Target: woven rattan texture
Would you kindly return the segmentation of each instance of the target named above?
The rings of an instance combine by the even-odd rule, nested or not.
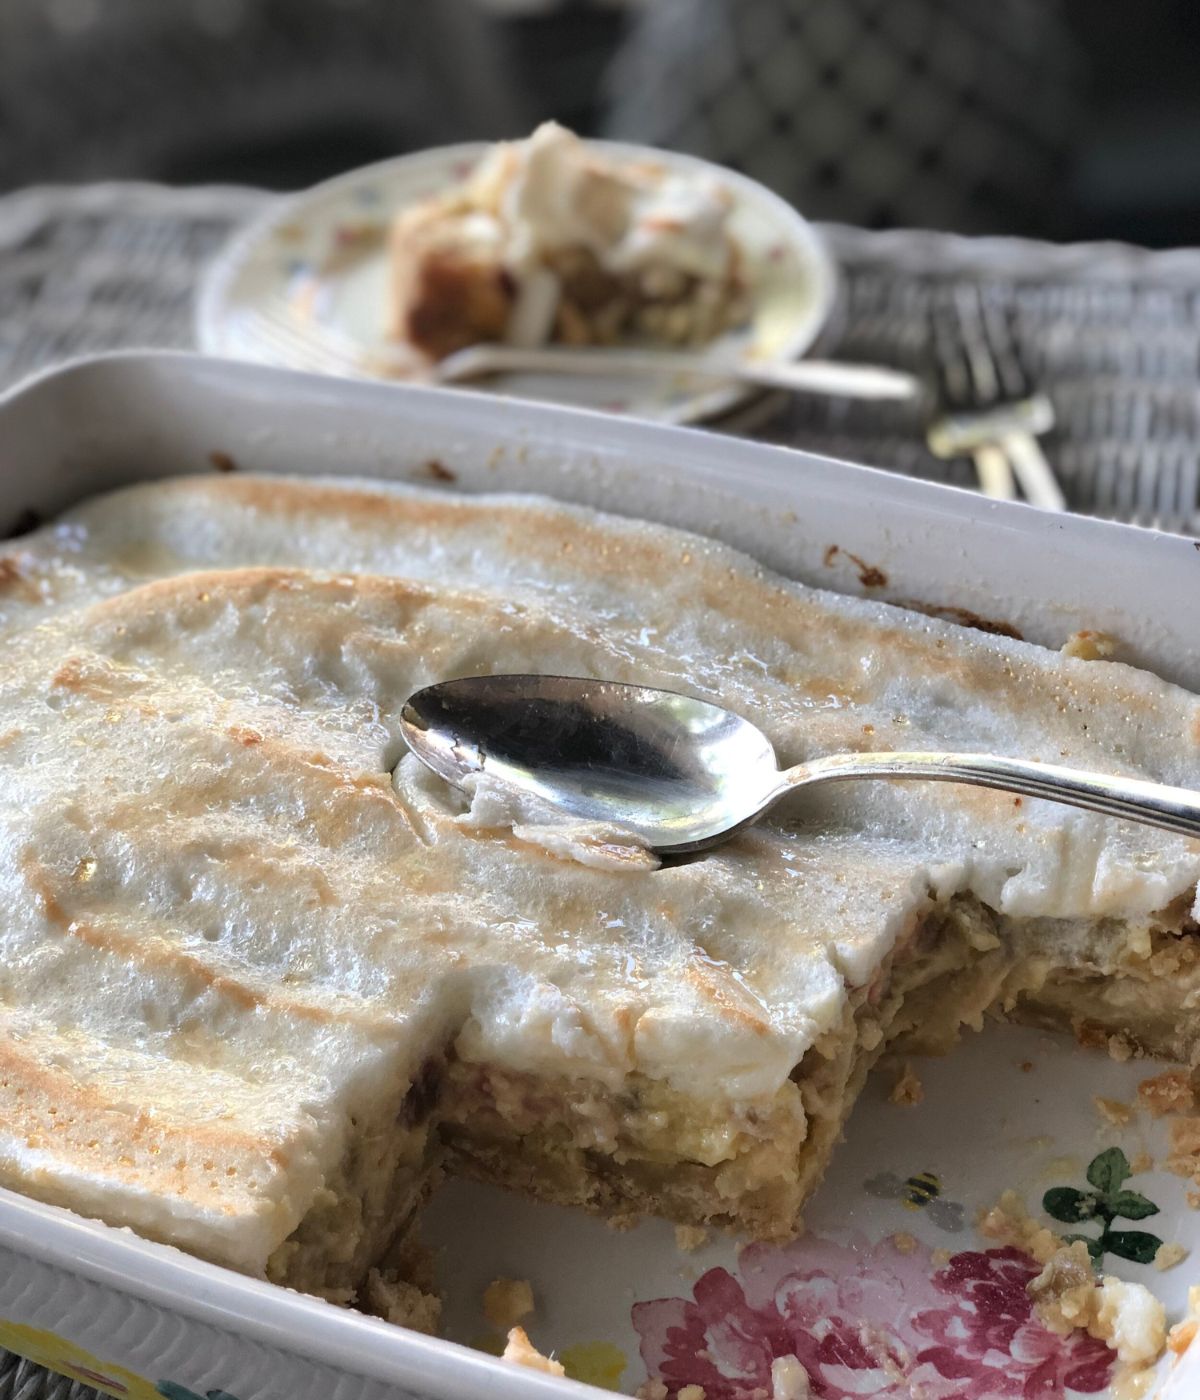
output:
[[[50,1372],[5,1352],[0,1352],[0,1400],[103,1400],[97,1392],[81,1383]]]
[[[879,234],[832,226],[826,231],[843,270],[844,295],[819,349],[848,358],[899,365],[933,375],[931,315],[938,302],[978,293],[1008,316],[1025,359],[1054,402],[1060,423],[1045,445],[1074,509],[1189,531],[1197,524],[1200,405],[1200,249],[1150,253],[1117,245],[1065,246],[904,231]],[[189,346],[192,338],[190,303],[197,276],[233,228],[257,212],[269,197],[253,191],[220,189],[179,191],[129,184],[26,191],[0,198],[0,387],[70,356],[123,346]],[[924,449],[924,406],[890,407],[795,396],[776,400],[732,421],[772,440],[935,479],[972,482],[969,463],[939,463]]]
[[[826,231],[843,270],[844,293],[820,352],[934,372],[930,317],[938,300],[981,296],[1004,309],[1040,386],[1053,397],[1060,424],[1045,442],[1074,509],[1192,531],[1200,521],[1200,250],[1148,253],[1120,246],[1059,247],[1013,240],[983,240],[916,232],[871,233],[835,226]],[[263,208],[268,197],[255,191],[218,189],[179,191],[129,184],[26,191],[0,198],[0,389],[44,367],[80,354],[131,346],[187,347],[192,344],[191,299],[198,275],[235,228]],[[760,404],[752,416],[758,436],[929,478],[971,483],[969,463],[940,463],[923,448],[923,406],[891,407],[796,397]],[[94,1400],[96,1392],[0,1352],[0,1400]]]

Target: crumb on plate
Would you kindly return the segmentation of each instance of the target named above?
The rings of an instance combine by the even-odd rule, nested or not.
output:
[[[1131,1175],[1138,1175],[1152,1170],[1155,1164],[1154,1159],[1149,1152],[1142,1150],[1130,1160]]]
[[[1144,1285],[1106,1276],[1097,1282],[1084,1241],[1060,1247],[1027,1289],[1040,1318],[1050,1330],[1062,1336],[1073,1330],[1085,1330],[1117,1353],[1118,1360],[1129,1366],[1141,1367],[1156,1361],[1166,1345],[1166,1320],[1164,1307]]]
[[[890,1102],[902,1105],[918,1105],[924,1100],[924,1090],[920,1079],[910,1063],[906,1061],[889,1094]]]
[[[1191,1178],[1194,1184],[1200,1187],[1200,1117],[1187,1116],[1172,1119],[1169,1126],[1170,1153],[1166,1165],[1167,1169],[1176,1175]]]
[[[683,1252],[691,1252],[702,1247],[709,1241],[709,1230],[702,1226],[681,1224],[674,1227],[674,1234],[676,1247]]]
[[[1084,660],[1108,659],[1113,656],[1119,644],[1116,638],[1102,631],[1086,629],[1082,629],[1070,635],[1061,649],[1061,654],[1067,657]]]
[[[1045,1262],[1041,1271],[1027,1286],[1026,1290],[1040,1319],[1047,1328],[1058,1335],[1067,1335],[1071,1330],[1088,1327],[1092,1315],[1096,1282],[1090,1258],[1084,1241],[1078,1241],[1058,1247]]]
[[[1068,1243],[1032,1219],[1016,1192],[1005,1191],[996,1206],[980,1215],[979,1228],[985,1236],[1020,1247],[1044,1267],[1027,1289],[1039,1316],[1050,1329],[1061,1334],[1074,1329],[1085,1330],[1117,1353],[1120,1363],[1131,1369],[1143,1368],[1158,1358],[1166,1343],[1166,1320],[1164,1307],[1144,1285],[1106,1276],[1098,1282],[1084,1240]]]
[[[1167,1346],[1178,1358],[1188,1349],[1195,1337],[1198,1329],[1198,1324],[1195,1318],[1190,1318],[1173,1326],[1168,1333]]]
[[[528,1280],[496,1278],[484,1290],[482,1304],[484,1316],[490,1325],[501,1330],[507,1330],[534,1313],[534,1299],[531,1285]]]
[[[1189,1252],[1185,1247],[1176,1242],[1164,1242],[1156,1251],[1153,1262],[1155,1269],[1161,1272],[1170,1269],[1186,1258]]]
[[[565,1370],[561,1363],[541,1353],[533,1346],[524,1329],[519,1326],[515,1326],[509,1330],[507,1342],[501,1357],[502,1361],[558,1376],[565,1376]]]
[[[918,1240],[909,1232],[896,1232],[891,1237],[891,1242],[897,1251],[903,1255],[910,1255],[916,1252],[918,1245]]]
[[[1034,1220],[1029,1214],[1020,1196],[1013,1190],[1003,1192],[996,1205],[982,1212],[978,1219],[978,1228],[985,1237],[1004,1245],[1014,1245],[1032,1256],[1037,1263],[1045,1265],[1062,1246],[1061,1238],[1052,1230]]]
[[[689,1384],[679,1389],[677,1393],[677,1400],[706,1400],[706,1392],[703,1386],[693,1384]]]
[[[1079,1175],[1084,1168],[1080,1158],[1074,1154],[1066,1154],[1048,1160],[1041,1171],[1040,1176],[1046,1179],[1055,1179],[1059,1177]]]
[[[1107,1123],[1118,1127],[1127,1125],[1131,1121],[1133,1114],[1132,1106],[1120,1100],[1095,1095],[1093,1102],[1097,1110]]]
[[[771,1400],[808,1400],[811,1393],[808,1372],[795,1355],[777,1357],[773,1360],[771,1369],[772,1391]]]
[[[1167,1340],[1167,1346],[1177,1358],[1183,1355],[1195,1338],[1200,1327],[1200,1284],[1189,1287],[1187,1316],[1170,1330]]]
[[[1190,1076],[1186,1070],[1169,1070],[1144,1080],[1138,1086],[1138,1100],[1155,1118],[1169,1114],[1188,1114],[1196,1108],[1196,1098]]]
[[[1078,1044],[1085,1048],[1106,1050],[1110,1058],[1119,1062],[1126,1062],[1140,1053],[1129,1039],[1121,1033],[1110,1033],[1103,1028],[1082,1018],[1072,1020],[1072,1030]]]
[[[659,1378],[653,1377],[642,1383],[635,1392],[633,1400],[668,1400],[669,1393],[666,1384]]]
[[[1122,1362],[1145,1365],[1157,1360],[1166,1346],[1166,1323],[1164,1307],[1143,1284],[1125,1282],[1112,1276],[1105,1276],[1097,1291],[1096,1316],[1088,1328],[1089,1334],[1105,1341]]]

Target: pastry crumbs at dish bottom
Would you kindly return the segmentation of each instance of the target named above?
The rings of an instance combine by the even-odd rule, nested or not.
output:
[[[708,1242],[710,1232],[705,1227],[693,1225],[679,1224],[674,1227],[675,1247],[684,1252],[691,1252],[700,1248]]]
[[[1190,1347],[1200,1329],[1200,1285],[1192,1285],[1188,1292],[1188,1307],[1187,1316],[1169,1331],[1167,1343],[1168,1348],[1178,1359]]]
[[[1166,1165],[1167,1169],[1177,1176],[1190,1177],[1196,1185],[1200,1186],[1200,1117],[1184,1116],[1173,1119],[1169,1126],[1170,1153]]]
[[[565,1376],[565,1369],[561,1363],[543,1354],[534,1347],[524,1329],[519,1326],[515,1326],[509,1330],[507,1343],[501,1357],[502,1361],[558,1376]]]
[[[1178,1243],[1164,1243],[1157,1249],[1153,1262],[1155,1269],[1162,1272],[1172,1268],[1186,1258],[1189,1252],[1185,1247]]]
[[[1093,1102],[1097,1110],[1106,1122],[1114,1126],[1125,1126],[1130,1122],[1133,1116],[1133,1106],[1118,1100],[1095,1095]]]
[[[482,1307],[485,1318],[490,1325],[500,1330],[507,1330],[534,1313],[534,1301],[532,1287],[528,1280],[497,1278],[486,1287],[483,1294]]]
[[[1138,1087],[1138,1100],[1155,1118],[1170,1114],[1187,1114],[1196,1108],[1196,1099],[1190,1075],[1187,1071],[1173,1069],[1143,1080]]]
[[[1165,1313],[1162,1306],[1142,1284],[1128,1284],[1109,1275],[1098,1281],[1083,1241],[1068,1244],[1053,1231],[1031,1218],[1021,1198],[1013,1191],[1005,1191],[996,1206],[979,1214],[978,1227],[983,1236],[1023,1249],[1044,1267],[1027,1288],[1038,1315],[1049,1329],[1063,1335],[1072,1330],[1083,1330],[1115,1350],[1130,1379],[1155,1361],[1164,1349],[1166,1338]]]
[[[920,1104],[924,1098],[924,1091],[922,1083],[911,1064],[905,1063],[889,1094],[889,1101],[898,1105],[913,1106]]]

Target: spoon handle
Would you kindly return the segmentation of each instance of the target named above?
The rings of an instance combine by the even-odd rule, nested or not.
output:
[[[726,358],[662,350],[575,348],[527,348],[487,343],[454,353],[435,366],[434,374],[439,382],[452,383],[503,372],[543,372],[592,376],[608,374],[662,375],[692,377],[715,381],[736,380],[772,388],[866,399],[899,400],[914,398],[922,391],[921,381],[909,373],[883,366],[811,360],[781,362]]]
[[[859,778],[890,778],[956,782],[999,789],[1027,796],[1044,798],[1116,817],[1121,817],[1187,836],[1200,837],[1200,792],[1148,781],[999,756],[963,753],[900,752],[833,755],[785,771],[771,800],[809,783]]]

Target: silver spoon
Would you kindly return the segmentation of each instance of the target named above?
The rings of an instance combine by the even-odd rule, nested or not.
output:
[[[911,373],[881,366],[819,360],[763,361],[633,347],[601,348],[551,346],[530,348],[484,343],[454,353],[434,365],[429,372],[438,383],[456,383],[504,373],[535,372],[590,376],[617,375],[662,375],[718,381],[733,380],[768,388],[877,400],[906,400],[920,395],[923,383]]]
[[[578,820],[624,827],[661,855],[695,852],[714,846],[762,816],[778,799],[809,784],[859,778],[894,778],[960,782],[1045,798],[1192,836],[1200,836],[1200,793],[1188,789],[987,754],[912,752],[831,754],[780,772],[769,738],[748,721],[711,703],[662,689],[580,678],[514,674],[454,679],[416,691],[401,710],[401,730],[412,752],[438,775],[459,786],[471,775],[483,773]]]

